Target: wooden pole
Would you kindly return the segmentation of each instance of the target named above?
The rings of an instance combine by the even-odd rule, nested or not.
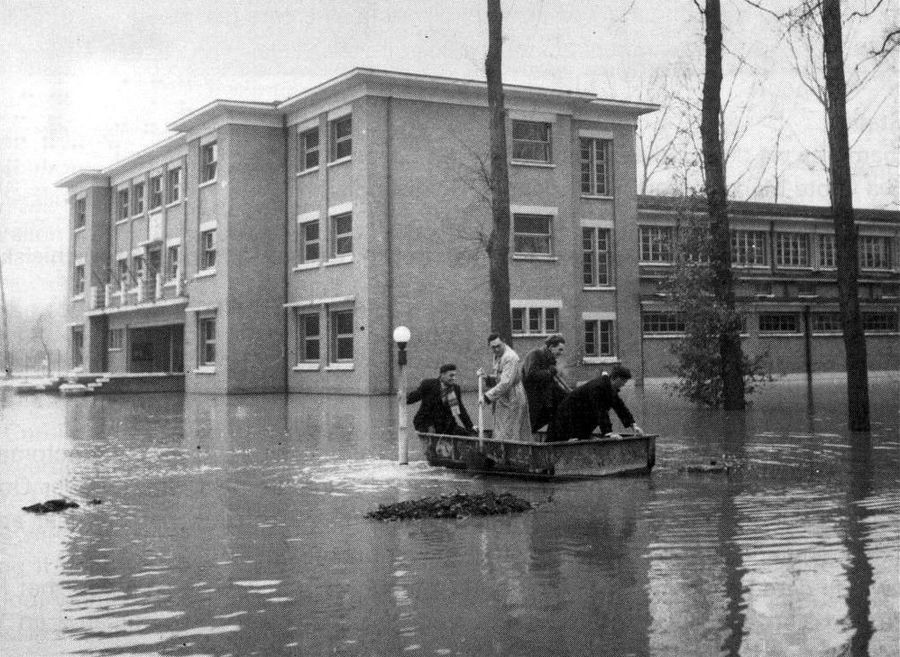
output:
[[[398,464],[403,465],[408,465],[408,447],[407,424],[406,399],[406,390],[407,386],[406,375],[406,369],[401,358],[399,366],[398,421]]]
[[[479,374],[478,377],[478,428],[479,448],[480,452],[484,453],[484,409],[483,386],[483,375]]]

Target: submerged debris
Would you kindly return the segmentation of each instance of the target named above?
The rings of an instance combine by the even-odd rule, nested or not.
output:
[[[688,464],[681,467],[680,470],[684,472],[697,473],[727,473],[737,466],[732,463],[714,460],[710,460],[709,463],[693,464]]]
[[[431,518],[463,518],[471,516],[485,516],[521,512],[533,509],[531,502],[508,493],[496,493],[489,491],[479,494],[463,493],[457,490],[454,494],[445,494],[438,497],[427,497],[390,504],[380,504],[377,510],[367,513],[365,517],[380,520],[397,520]]]
[[[75,502],[63,499],[52,499],[42,503],[38,503],[28,506],[22,507],[23,511],[42,514],[52,512],[59,512],[69,508],[79,508],[79,504]]]

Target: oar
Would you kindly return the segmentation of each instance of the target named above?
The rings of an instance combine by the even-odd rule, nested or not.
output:
[[[483,375],[479,373],[478,378],[478,427],[479,449],[482,454],[484,453],[484,408]]]

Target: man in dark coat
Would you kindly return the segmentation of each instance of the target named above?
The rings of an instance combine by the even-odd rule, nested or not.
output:
[[[625,367],[616,364],[608,375],[604,372],[599,376],[576,388],[563,400],[558,409],[548,441],[562,441],[574,438],[581,440],[590,439],[594,429],[599,426],[601,435],[606,435],[612,432],[612,426],[609,416],[609,409],[614,410],[625,428],[639,435],[643,434],[642,429],[634,424],[634,418],[619,396],[619,391],[631,377],[630,371]]]
[[[560,335],[552,335],[545,340],[545,345],[532,350],[526,355],[522,365],[522,378],[528,400],[529,416],[532,432],[537,432],[539,428],[552,422],[558,406],[571,389],[558,375],[557,360],[565,351],[565,339]]]
[[[471,420],[462,402],[461,389],[456,383],[457,367],[453,364],[445,364],[440,367],[438,379],[424,379],[418,387],[407,395],[406,404],[422,401],[413,421],[416,431],[452,435],[471,435],[475,433]]]

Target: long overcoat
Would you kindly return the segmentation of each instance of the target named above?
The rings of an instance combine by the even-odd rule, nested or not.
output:
[[[582,440],[589,439],[594,429],[599,426],[602,435],[612,432],[612,425],[609,416],[609,411],[614,410],[624,426],[628,427],[634,424],[634,418],[612,384],[608,375],[601,375],[574,389],[561,403],[558,409],[549,440],[567,440],[571,438]]]
[[[443,401],[441,397],[441,383],[439,379],[425,379],[420,384],[418,388],[409,392],[407,396],[407,404],[412,404],[421,400],[421,404],[412,422],[416,430],[420,432],[434,431],[436,433],[453,435],[462,433],[455,421],[451,410]],[[460,419],[470,433],[473,432],[473,424],[462,400],[461,390],[459,386],[454,384],[453,388],[459,403]]]
[[[485,392],[485,396],[493,403],[494,417],[493,439],[500,440],[532,441],[527,397],[521,379],[519,355],[507,345],[502,355],[494,358],[494,375],[496,384]]]

